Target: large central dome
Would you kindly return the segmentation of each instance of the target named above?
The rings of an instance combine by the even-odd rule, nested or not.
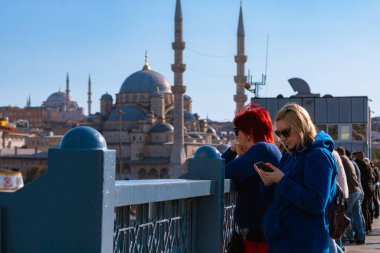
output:
[[[57,92],[55,92],[48,97],[47,100],[43,102],[42,106],[46,109],[56,111],[62,111],[66,110],[66,93],[64,91],[60,90]],[[73,101],[70,95],[69,94],[68,101],[68,107],[67,109],[70,111],[78,109],[79,107],[76,101]]]
[[[123,83],[120,89],[119,93],[150,93],[157,92],[157,87],[161,93],[171,93],[171,89],[170,84],[164,76],[157,72],[145,68],[142,70],[134,73],[127,78]]]

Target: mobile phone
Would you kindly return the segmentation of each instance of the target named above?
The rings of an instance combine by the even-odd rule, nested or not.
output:
[[[254,164],[261,170],[267,172],[273,172],[274,170],[263,162],[258,162]]]

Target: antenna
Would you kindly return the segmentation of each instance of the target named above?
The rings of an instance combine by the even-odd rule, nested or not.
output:
[[[245,89],[253,93],[254,93],[254,97],[257,98],[259,97],[259,90],[260,86],[264,86],[266,83],[267,72],[268,60],[268,56],[269,38],[269,34],[267,34],[266,57],[265,70],[265,74],[262,74],[262,78],[261,82],[252,82],[252,75],[250,75],[250,71],[248,69],[248,75],[247,79],[248,79],[246,84],[244,85]],[[250,88],[253,86],[254,86],[254,88]]]

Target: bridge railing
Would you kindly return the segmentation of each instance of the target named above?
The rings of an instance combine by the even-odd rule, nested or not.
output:
[[[236,196],[231,181],[224,179],[224,162],[212,146],[204,146],[198,149],[193,158],[189,159],[187,173],[180,179],[115,181],[115,150],[108,150],[104,139],[96,130],[86,127],[79,127],[71,130],[64,137],[59,148],[49,150],[48,171],[39,178],[18,191],[12,193],[0,192],[0,253],[49,252],[121,252],[223,252],[234,225],[232,215]]]

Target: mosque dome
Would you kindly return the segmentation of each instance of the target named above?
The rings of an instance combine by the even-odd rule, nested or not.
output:
[[[113,99],[111,95],[107,93],[106,93],[101,96],[101,100],[105,100],[112,101]]]
[[[155,125],[154,125],[150,131],[152,133],[157,133],[172,132],[174,131],[174,127],[171,124],[167,123],[159,123]]]
[[[196,120],[195,116],[191,113],[185,110],[183,110],[184,116],[184,121],[192,121],[190,122],[196,121]],[[168,110],[167,117],[173,119],[173,110],[170,110],[169,112]]]
[[[61,90],[57,91],[59,92],[55,92],[50,95],[45,102],[49,103],[56,102],[65,102],[66,98],[66,93]]]
[[[195,119],[194,115],[189,112],[185,110],[184,111],[184,120],[187,121],[195,121]]]
[[[57,92],[55,92],[50,95],[47,99],[47,100],[43,102],[42,106],[47,109],[50,110],[57,110],[61,111],[64,110],[66,101],[66,94],[64,91],[60,90]],[[76,102],[71,99],[70,94],[69,97],[68,102],[69,100],[68,109],[71,110],[69,111],[78,109],[79,107]]]
[[[120,111],[122,112],[121,115],[121,120],[123,121],[133,121],[144,120],[146,119],[146,115],[144,111],[141,109],[137,107],[133,106],[127,106],[112,111],[108,118],[109,121],[118,121],[120,120],[119,117]]]
[[[126,78],[121,87],[119,93],[154,93],[158,91],[161,93],[172,93],[169,81],[165,77],[159,73],[151,70],[144,66],[144,69],[136,72],[132,74],[127,78]]]

